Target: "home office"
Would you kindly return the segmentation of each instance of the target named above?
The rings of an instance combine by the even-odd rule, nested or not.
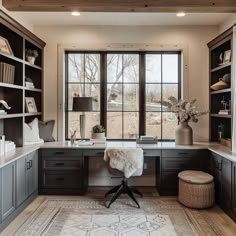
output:
[[[143,8],[120,1],[120,6],[112,6],[104,1],[102,7],[94,1],[92,6],[87,3],[75,3],[83,5],[71,8],[65,2],[63,9],[54,1],[43,3],[35,0],[27,1],[2,1],[0,16],[0,81],[2,105],[0,109],[1,150],[5,149],[0,162],[0,235],[162,235],[235,235],[235,182],[234,105],[235,49],[235,5],[226,1],[217,3],[214,9],[198,1],[198,8],[184,6],[184,13],[173,2],[166,6],[148,4]],[[130,13],[130,8],[134,9],[134,13]]]

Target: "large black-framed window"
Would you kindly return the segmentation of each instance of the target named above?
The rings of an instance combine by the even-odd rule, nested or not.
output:
[[[177,126],[177,121],[172,113],[170,113],[164,102],[169,96],[173,96],[177,98],[181,98],[181,52],[169,51],[143,52],[125,51],[121,52],[107,51],[67,51],[65,54],[66,62],[65,79],[65,109],[65,115],[66,139],[69,139],[70,128],[75,129],[79,129],[79,112],[72,112],[72,97],[76,95],[89,96],[93,96],[93,112],[86,112],[86,138],[90,138],[91,130],[92,126],[99,123],[106,127],[108,139],[118,140],[122,139],[127,140],[134,139],[138,135],[148,135],[157,136],[161,140],[173,140],[175,127]],[[77,137],[79,138],[79,131]]]

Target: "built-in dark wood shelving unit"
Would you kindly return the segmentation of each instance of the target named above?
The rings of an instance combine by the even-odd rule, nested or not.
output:
[[[222,59],[224,55],[224,52],[231,50],[231,58],[233,51],[233,27],[232,27],[208,43],[209,51],[209,106],[210,104],[209,111],[210,111],[209,116],[209,133],[210,141],[219,141],[219,134],[218,134],[220,127],[224,126],[223,131],[224,131],[223,138],[231,139],[232,135],[232,126],[233,118],[232,113],[233,115],[232,109],[234,108],[232,98],[232,91],[231,87],[232,81],[232,70],[231,61],[225,62],[227,63],[222,64]],[[215,91],[211,90],[211,86],[219,81],[226,74],[231,74],[231,80],[227,88],[221,90]],[[230,114],[226,115],[219,114],[219,111],[224,109],[223,106],[222,101],[226,101],[231,106],[226,108],[231,110]]]
[[[6,101],[11,108],[6,114],[0,115],[0,134],[4,134],[6,136],[6,140],[11,140],[15,142],[18,147],[22,147],[24,142],[23,141],[24,134],[23,127],[23,123],[31,121],[35,117],[42,118],[43,114],[43,62],[43,52],[45,45],[45,43],[17,22],[2,11],[0,9],[0,36],[7,39],[14,55],[10,55],[0,51],[0,61],[15,66],[14,84],[0,82],[0,98]],[[25,97],[34,97],[38,112],[32,113],[26,113]],[[34,64],[30,64],[26,59],[25,52],[26,49],[37,50],[39,55]],[[28,77],[33,81],[35,88],[29,88],[25,86],[25,78]]]

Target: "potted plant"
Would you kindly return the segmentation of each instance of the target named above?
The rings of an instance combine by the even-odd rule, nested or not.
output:
[[[170,109],[171,112],[175,113],[179,123],[179,125],[176,130],[176,137],[175,141],[176,145],[192,145],[193,139],[193,135],[192,128],[187,124],[191,121],[195,123],[199,122],[198,121],[198,117],[202,115],[204,115],[208,113],[208,111],[205,111],[201,112],[197,110],[196,111],[196,106],[193,105],[196,101],[196,99],[190,101],[190,102],[183,100],[179,100],[179,101],[174,97],[173,96],[168,98],[170,102],[166,102],[166,104]]]
[[[37,50],[26,49],[26,59],[30,64],[34,64],[36,59],[38,56],[39,55]]]
[[[91,138],[94,139],[105,139],[105,129],[102,125],[98,125],[98,124],[94,126],[93,125]]]

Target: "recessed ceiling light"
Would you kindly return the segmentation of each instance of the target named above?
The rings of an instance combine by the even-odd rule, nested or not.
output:
[[[175,15],[178,17],[182,17],[186,16],[186,13],[184,12],[179,12]]]
[[[74,11],[70,14],[72,14],[72,16],[80,16],[80,12],[76,11]]]

